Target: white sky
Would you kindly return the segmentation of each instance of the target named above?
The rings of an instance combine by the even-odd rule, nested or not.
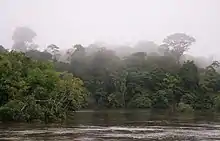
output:
[[[169,34],[177,32],[184,32],[195,37],[197,40],[196,44],[191,47],[190,53],[197,55],[219,54],[220,52],[219,44],[220,38],[220,0],[0,0],[0,43],[7,48],[10,48],[12,44],[11,36],[16,26],[27,26],[33,29],[37,34],[35,41],[37,43],[42,47],[52,43],[56,44],[62,48],[70,48],[72,44],[80,43],[84,45],[87,45],[96,41],[102,41],[113,44],[132,44],[140,40],[151,40],[159,43]]]

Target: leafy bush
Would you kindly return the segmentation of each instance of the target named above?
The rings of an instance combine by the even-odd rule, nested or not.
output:
[[[151,100],[148,95],[137,95],[128,103],[128,107],[131,108],[151,108],[152,103]]]
[[[169,102],[167,96],[168,95],[166,90],[161,90],[157,91],[157,92],[153,94],[152,99],[152,107],[155,108],[164,109],[169,107]]]

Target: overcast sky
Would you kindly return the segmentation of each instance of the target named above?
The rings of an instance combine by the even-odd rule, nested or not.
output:
[[[197,55],[220,54],[220,0],[0,0],[0,43],[7,48],[10,48],[12,44],[11,36],[16,26],[27,26],[33,29],[38,34],[34,41],[42,47],[52,43],[56,44],[63,48],[70,48],[72,44],[80,43],[84,45],[87,45],[96,41],[102,41],[114,44],[133,44],[139,40],[152,40],[159,44],[167,35],[177,32],[184,32],[198,39],[196,43],[189,52]]]

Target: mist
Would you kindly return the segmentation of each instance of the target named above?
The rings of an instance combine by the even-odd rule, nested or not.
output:
[[[107,141],[114,140],[125,140],[129,141],[138,140],[216,140],[220,139],[220,54],[219,42],[220,38],[220,0],[0,0],[0,140],[62,140],[103,140]]]
[[[182,32],[192,36],[196,39],[196,43],[191,46],[188,53],[197,56],[207,56],[212,55],[216,56],[220,51],[218,42],[220,39],[220,30],[218,26],[220,25],[219,8],[220,2],[217,0],[186,0],[182,1],[170,0],[163,1],[159,0],[136,0],[138,1],[130,0],[111,0],[106,1],[100,0],[94,0],[90,1],[84,0],[67,0],[63,1],[59,0],[21,0],[17,1],[11,0],[0,0],[0,29],[1,33],[0,38],[0,43],[7,48],[11,48],[12,44],[12,34],[16,27],[21,26],[28,26],[38,34],[34,40],[41,48],[53,43],[63,49],[71,48],[75,44],[81,44],[87,46],[95,42],[103,42],[107,44],[122,45],[132,46],[141,40],[150,41],[160,44],[167,35],[174,33]]]

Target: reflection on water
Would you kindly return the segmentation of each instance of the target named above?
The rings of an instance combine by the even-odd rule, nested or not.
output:
[[[213,141],[220,140],[220,114],[200,113],[187,115],[173,114],[164,111],[162,112],[156,111],[158,112],[140,111],[122,111],[116,110],[112,111],[81,111],[76,113],[76,115],[71,117],[69,121],[62,125],[54,124],[45,125],[39,124],[0,124],[0,140],[3,141],[15,140],[16,141],[32,141],[36,140],[47,141],[53,140],[62,141],[116,141],[114,140],[123,141],[151,141],[149,140],[158,141],[201,141],[199,140],[208,141]]]

